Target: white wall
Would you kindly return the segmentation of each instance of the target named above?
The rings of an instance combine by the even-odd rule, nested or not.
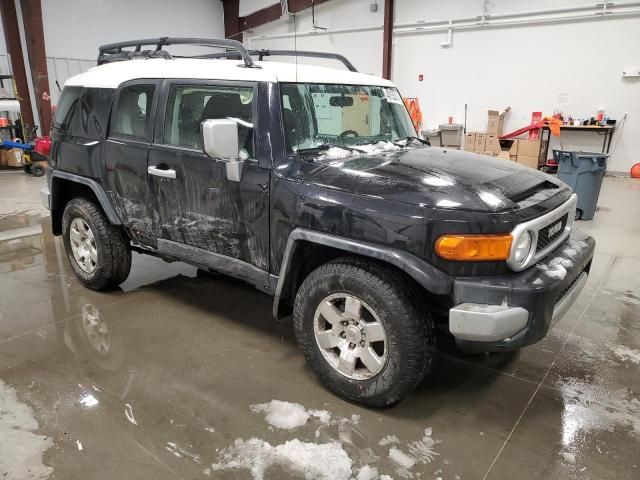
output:
[[[460,124],[464,119],[464,103],[468,104],[468,130],[485,130],[487,109],[513,108],[507,119],[505,130],[510,131],[530,123],[531,111],[541,111],[548,116],[564,102],[563,111],[578,116],[594,116],[599,108],[604,108],[607,115],[620,121],[628,113],[626,124],[614,139],[615,150],[608,167],[610,171],[627,172],[640,158],[640,81],[620,77],[624,66],[640,64],[640,17],[629,17],[511,27],[455,31],[451,48],[442,48],[439,44],[447,39],[444,32],[395,35],[394,42],[393,78],[404,96],[419,96],[427,127],[437,126],[451,116]],[[362,71],[380,74],[382,67],[382,30],[357,33],[307,36],[297,38],[297,48],[342,52]],[[476,15],[481,15],[483,2],[479,0],[396,0],[396,23]],[[375,0],[345,0],[329,2],[316,8],[317,24],[331,29],[383,24],[383,0],[378,0],[378,13],[370,13],[369,6]],[[255,48],[294,48],[294,39],[260,39],[261,35],[275,35],[293,31],[292,19],[286,19],[257,29],[247,41]],[[586,0],[539,0],[535,3],[524,0],[492,0],[488,13],[502,13],[584,4]],[[564,132],[561,139],[564,148],[601,151],[602,139],[591,134]],[[296,15],[297,32],[312,30],[309,11]],[[420,73],[424,74],[424,82],[417,81]]]
[[[270,6],[274,4],[278,0],[240,0],[239,5],[239,16],[246,16],[256,11]]]
[[[44,24],[44,34],[52,101],[55,106],[58,98],[58,92],[55,81],[63,85],[67,78],[95,66],[99,45],[126,40],[166,36],[179,36],[224,38],[224,24],[222,3],[218,0],[185,0],[178,2],[171,0],[43,0],[42,5]],[[6,49],[3,32],[0,25],[0,72],[7,73],[9,68],[5,59]]]
[[[42,4],[44,23],[44,32],[48,61],[48,68],[53,104],[57,102],[58,92],[55,82],[56,78],[62,86],[67,78],[94,66],[100,45],[119,41],[168,36],[224,38],[224,23],[222,2],[218,0],[185,0],[178,2],[171,0],[43,0]]]
[[[304,36],[297,38],[297,49],[302,50],[313,50],[335,52],[341,53],[351,60],[360,71],[379,75],[382,69],[382,30],[372,32],[314,36]],[[379,7],[377,13],[372,13],[369,9],[370,4],[375,0],[335,0],[319,5],[316,9],[316,24],[321,27],[325,27],[333,29],[383,24],[383,0],[378,0]],[[277,22],[274,22],[258,29],[252,34],[246,35],[245,43],[255,48],[277,48],[294,49],[296,43],[293,38],[279,39],[259,39],[260,35],[268,35],[294,32],[294,21],[292,16]],[[295,15],[297,32],[312,30],[311,13],[310,9]],[[336,66],[335,62],[325,62],[315,59],[312,63]],[[254,2],[258,0],[243,0]]]
[[[43,0],[42,4],[47,55],[54,57],[69,57],[94,60],[97,56],[98,45],[132,39],[167,36],[215,37],[224,36],[224,28],[222,3],[218,0],[185,0],[178,2],[171,0]]]

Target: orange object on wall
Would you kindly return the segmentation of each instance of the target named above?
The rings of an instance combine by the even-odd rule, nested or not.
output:
[[[408,110],[415,129],[418,133],[422,125],[422,121],[423,117],[419,104],[418,98],[404,97],[403,99],[406,106]]]
[[[545,117],[543,120],[544,123],[546,123],[550,131],[553,136],[558,137],[560,136],[560,128],[563,124],[562,120],[554,116],[555,117]]]

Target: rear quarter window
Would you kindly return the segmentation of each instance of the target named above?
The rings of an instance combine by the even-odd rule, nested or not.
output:
[[[65,87],[63,91],[57,106],[54,119],[54,127],[59,129],[66,130],[69,126],[77,109],[82,91],[82,87]]]
[[[110,110],[115,93],[115,89],[93,88],[85,88],[81,95],[79,108],[80,112],[79,119],[81,124],[76,126],[72,126],[72,130],[82,130],[75,135],[81,135],[93,139],[102,139],[106,137]]]

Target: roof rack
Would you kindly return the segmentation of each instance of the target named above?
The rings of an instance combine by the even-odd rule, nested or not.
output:
[[[248,68],[259,68],[254,62],[251,56],[242,43],[235,40],[227,39],[187,38],[160,37],[156,38],[127,41],[103,45],[99,47],[99,55],[97,61],[98,65],[137,58],[162,58],[169,59],[173,58],[167,51],[163,50],[163,46],[174,45],[189,45],[224,48],[233,50],[236,57],[241,57],[244,62],[244,66]],[[155,46],[155,49],[150,49],[142,50],[142,46]],[[134,50],[124,50],[130,47],[134,47]],[[202,56],[193,56],[196,58],[202,58]]]
[[[292,56],[314,58],[320,58],[337,60],[344,64],[349,71],[358,72],[356,68],[347,58],[340,54],[310,51],[290,50],[280,50],[261,49],[257,50],[248,50],[249,55],[258,57],[259,61],[262,61],[265,56]],[[219,53],[208,54],[197,57],[198,58],[237,58],[240,56],[235,52],[221,52]]]

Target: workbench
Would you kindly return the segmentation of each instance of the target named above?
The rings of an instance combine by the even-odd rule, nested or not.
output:
[[[602,153],[609,153],[613,137],[616,127],[612,126],[586,125],[562,125],[559,129],[566,131],[574,131],[595,133],[604,137],[602,149]],[[545,132],[547,132],[547,140],[545,145],[544,162],[548,162],[548,149],[549,149],[551,133],[548,125],[545,125],[542,130],[542,140],[544,140]]]

